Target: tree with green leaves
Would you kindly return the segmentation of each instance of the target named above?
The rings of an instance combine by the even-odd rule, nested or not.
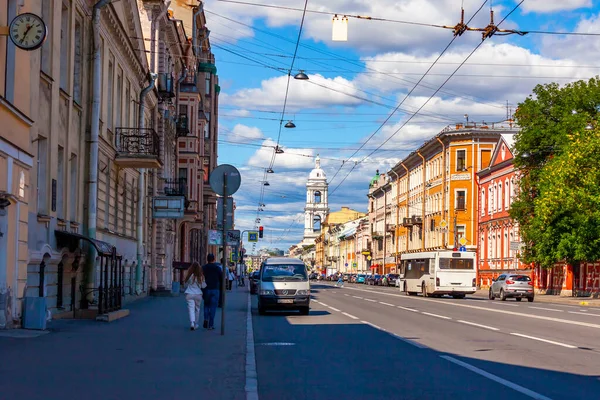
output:
[[[526,246],[522,255],[523,261],[549,267],[558,262],[564,262],[577,267],[581,261],[600,261],[600,80],[595,78],[586,82],[580,81],[561,87],[557,84],[539,85],[534,89],[534,94],[519,105],[516,115],[521,130],[517,135],[515,143],[515,164],[520,173],[519,194],[512,206],[511,215],[519,223],[521,235]]]

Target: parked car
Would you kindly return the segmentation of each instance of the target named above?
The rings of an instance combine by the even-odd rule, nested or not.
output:
[[[250,293],[253,294],[258,294],[258,290],[259,284],[258,285],[259,279],[259,271],[254,271],[250,274],[249,278],[250,286]]]
[[[364,274],[358,274],[356,277],[354,282],[357,283],[363,284],[365,283],[366,275]]]
[[[494,280],[489,290],[489,299],[493,300],[498,296],[503,302],[508,298],[514,297],[518,301],[525,297],[527,298],[529,302],[534,302],[534,296],[533,283],[528,275],[513,274],[503,274]]]
[[[318,274],[316,273],[312,273],[309,275],[309,279],[312,280],[317,280],[318,278]]]
[[[385,275],[386,279],[385,283],[386,282],[385,286],[396,286],[396,281],[398,280],[399,276],[398,274],[387,274]],[[383,281],[384,283],[383,277],[380,281],[380,285],[384,285]]]
[[[369,275],[366,279],[366,284],[369,285],[377,285],[379,280],[381,279],[381,275],[377,274],[373,275]]]

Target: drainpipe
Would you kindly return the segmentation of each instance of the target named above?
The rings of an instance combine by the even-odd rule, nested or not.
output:
[[[102,63],[101,52],[100,29],[101,9],[110,3],[110,0],[99,0],[93,7],[92,19],[93,39],[94,48],[92,59],[92,104],[89,165],[88,210],[88,222],[87,230],[88,236],[92,239],[96,239],[97,223],[97,211],[98,205],[97,201],[98,189],[98,169],[99,147],[100,117],[102,78]],[[84,276],[84,283],[89,289],[92,285],[93,275],[91,272],[94,268],[96,255],[93,247],[89,245],[88,265],[87,272]],[[91,294],[87,296],[91,300]]]
[[[140,175],[138,182],[138,210],[137,233],[137,254],[136,277],[136,294],[140,294],[142,291],[142,273],[143,251],[143,231],[144,215],[145,185],[145,169],[139,169]],[[150,81],[149,85],[140,92],[139,105],[139,119],[138,126],[141,132],[145,127],[145,120],[144,116],[145,106],[145,97],[150,91],[154,89],[155,84],[156,74],[150,73],[149,75]]]
[[[195,8],[194,7],[193,22],[192,32],[193,44],[193,49],[196,56],[198,55],[197,42],[197,21],[196,23],[197,18],[203,11],[203,2],[199,7]]]
[[[157,35],[159,30],[156,25],[160,25],[160,20],[167,14],[171,1],[169,0],[165,5],[164,10],[159,13],[156,17],[152,17],[151,26],[151,70],[155,72],[159,70],[156,55],[158,53],[157,46]],[[150,252],[151,256],[151,261],[150,263],[151,267],[156,264],[156,250],[157,242],[156,237],[157,227],[157,223],[156,219],[152,218],[151,223],[151,248]],[[156,268],[152,268],[152,272],[150,278],[151,284],[151,288],[155,290],[157,289],[157,276],[158,272]],[[158,175],[157,171],[152,171],[153,185],[153,196],[157,196],[158,179]],[[158,123],[155,119],[154,124]],[[155,116],[156,120],[159,116]],[[163,150],[163,154],[167,155]],[[166,159],[164,164],[166,167]]]
[[[425,218],[426,214],[425,210],[426,206],[426,194],[427,190],[426,181],[426,161],[419,151],[416,153],[422,158],[423,164],[423,171],[422,175],[423,189],[422,212],[422,223],[421,227],[422,235],[422,250],[425,251],[426,233],[426,229]]]
[[[443,153],[443,173],[442,194],[442,220],[446,220],[446,169],[446,146],[440,138],[436,136],[437,141],[442,145]],[[447,245],[446,242],[446,236],[444,233],[442,236],[442,245],[445,250]],[[448,220],[445,225],[448,226]]]
[[[409,208],[410,192],[410,176],[409,169],[405,166],[403,162],[399,164],[405,169],[406,173],[407,180],[406,197],[406,218],[408,218],[410,212]],[[409,241],[410,229],[406,228],[406,252],[408,252],[409,248]]]
[[[399,245],[398,236],[400,235],[397,235],[399,228],[399,209],[398,205],[399,201],[399,175],[393,169],[389,171],[394,174],[396,177],[396,213],[394,234],[395,244],[395,263],[397,268],[398,262],[398,255]]]

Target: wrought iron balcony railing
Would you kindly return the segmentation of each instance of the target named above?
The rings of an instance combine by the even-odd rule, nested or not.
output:
[[[183,178],[178,178],[176,179],[169,179],[165,180],[164,191],[165,195],[170,196],[187,196],[187,179]]]
[[[161,166],[160,155],[160,140],[158,134],[151,128],[122,128],[116,128],[115,146],[116,145],[117,156],[115,162],[121,166],[133,168],[158,168]]]

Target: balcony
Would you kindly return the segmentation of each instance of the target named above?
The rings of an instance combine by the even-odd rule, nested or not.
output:
[[[176,179],[169,179],[165,180],[164,189],[164,194],[168,196],[182,196],[187,197],[187,180],[184,178],[180,178]]]
[[[117,154],[114,162],[120,167],[125,168],[145,168],[150,169],[159,168],[163,165],[160,160],[160,140],[158,134],[151,128],[116,128],[116,135],[115,142]]]
[[[389,232],[395,232],[396,229],[396,225],[394,224],[386,224],[386,231]]]
[[[413,217],[403,218],[403,221],[402,226],[407,227],[409,227],[415,225],[422,225],[423,223],[422,217],[415,216],[411,216]]]
[[[158,77],[157,83],[158,95],[161,100],[171,99],[171,98],[175,97],[174,84],[174,79],[172,75],[165,73],[160,73]]]
[[[189,128],[188,117],[186,114],[180,114],[177,120],[176,128],[176,132],[178,137],[183,137],[187,136],[190,132]]]

